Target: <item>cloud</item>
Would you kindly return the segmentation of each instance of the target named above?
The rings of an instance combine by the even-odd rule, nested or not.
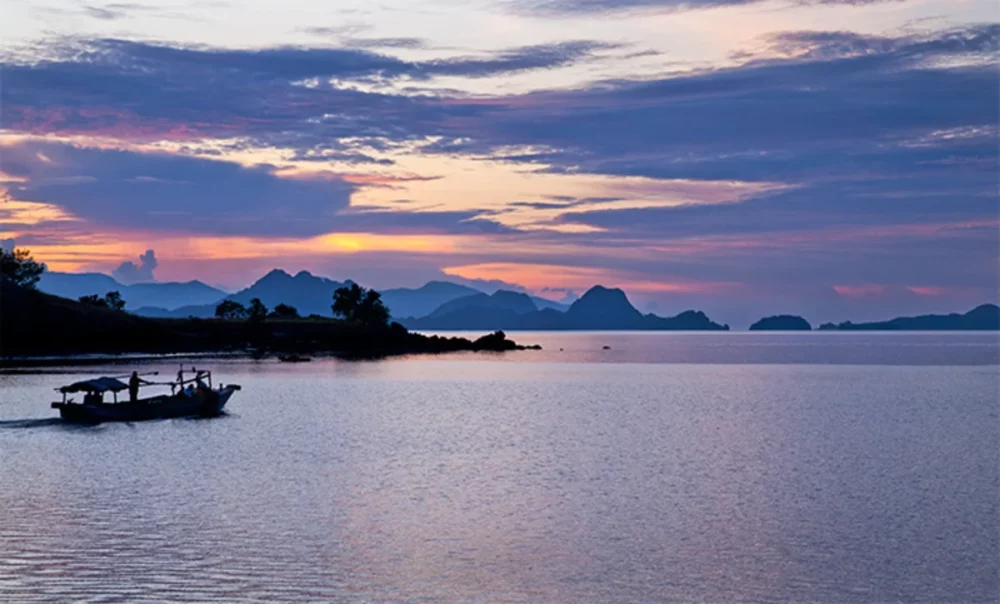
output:
[[[829,171],[828,163],[814,161],[818,155],[855,168],[855,152],[885,153],[884,142],[925,132],[995,124],[999,79],[992,61],[956,61],[949,67],[946,59],[978,57],[996,47],[1000,28],[992,26],[944,34],[933,38],[897,39],[889,51],[824,59],[802,58],[754,62],[734,68],[703,71],[647,82],[619,82],[586,90],[533,93],[499,105],[483,122],[485,136],[464,138],[463,147],[451,152],[484,153],[503,145],[526,144],[553,149],[520,160],[603,173],[706,177],[707,167],[715,168],[717,177],[727,177],[734,169],[774,180],[777,175],[758,166],[798,169],[804,165],[818,171]]]
[[[192,76],[212,74],[226,79],[241,78],[247,83],[274,81],[287,83],[309,78],[332,77],[347,79],[377,77],[423,79],[438,75],[478,77],[535,69],[546,69],[571,63],[585,58],[598,50],[619,47],[614,44],[582,40],[527,46],[474,57],[462,57],[422,61],[406,61],[366,50],[361,47],[414,46],[419,41],[407,38],[364,40],[350,48],[282,47],[250,50],[203,47],[182,47],[120,39],[101,39],[86,41],[62,39],[46,45],[44,55],[50,58],[36,64],[9,64],[4,66],[29,83],[32,74],[64,74],[71,70],[106,79],[122,77],[142,80],[173,75],[185,79]]]
[[[347,207],[355,186],[333,175],[322,174],[293,178],[280,176],[273,166],[245,167],[229,162],[164,154],[90,148],[57,143],[27,140],[4,147],[4,169],[27,180],[10,188],[12,196],[23,201],[42,201],[60,206],[72,215],[110,227],[196,233],[260,235],[273,234],[308,236],[333,231],[338,211]],[[40,162],[36,154],[41,151],[53,160],[49,163]]]
[[[613,81],[575,89],[482,99],[427,95],[417,97],[334,86],[328,79],[417,79],[438,75],[481,77],[528,69],[546,69],[575,62],[606,46],[582,41],[510,50],[493,55],[411,63],[357,49],[276,48],[251,51],[174,47],[116,40],[55,44],[45,55],[58,57],[33,64],[5,63],[2,96],[7,129],[37,133],[94,134],[130,140],[187,140],[244,137],[252,144],[291,147],[305,156],[334,141],[347,138],[394,142],[434,140],[421,148],[425,152],[492,154],[506,147],[526,145],[547,150],[504,157],[508,160],[582,171],[649,175],[743,171],[774,179],[756,167],[796,170],[827,165],[799,157],[853,162],[854,147],[874,151],[881,138],[995,123],[998,78],[992,62],[983,56],[996,51],[999,27],[982,26],[927,35],[890,38],[838,33],[789,32],[771,38],[759,57],[739,67],[691,72],[648,81]],[[779,47],[796,56],[774,58]]]
[[[985,25],[913,35],[871,36],[846,32],[779,32],[741,55],[737,66],[667,74],[654,79],[594,82],[576,88],[487,97],[438,92],[409,96],[391,87],[349,87],[344,82],[415,83],[435,75],[470,77],[554,68],[587,59],[602,47],[584,42],[427,62],[408,62],[357,49],[298,49],[227,50],[106,41],[52,49],[37,64],[5,63],[3,97],[5,127],[14,132],[96,135],[124,140],[200,141],[205,138],[238,139],[246,152],[258,146],[279,147],[298,159],[332,160],[361,166],[408,154],[441,155],[518,165],[519,169],[566,175],[599,174],[619,177],[621,193],[608,186],[601,195],[629,198],[629,176],[698,181],[778,182],[785,186],[715,206],[596,208],[600,201],[563,197],[512,197],[511,209],[557,213],[556,224],[592,226],[600,232],[527,235],[503,229],[483,212],[382,212],[348,209],[351,192],[380,182],[366,175],[288,179],[269,166],[245,168],[227,162],[26,143],[4,152],[4,172],[24,182],[9,185],[19,199],[58,204],[75,215],[115,226],[218,233],[299,236],[350,229],[383,232],[487,233],[524,242],[523,248],[473,250],[479,262],[538,263],[602,267],[668,282],[673,278],[735,282],[776,289],[794,282],[828,295],[835,284],[877,283],[884,285],[987,289],[997,281],[996,107],[1000,105],[1000,76],[995,69],[1000,26]]]
[[[420,67],[428,74],[436,75],[466,77],[484,77],[502,74],[541,69],[549,69],[574,63],[600,50],[619,48],[621,45],[590,41],[572,41],[560,43],[537,45],[508,50],[485,57],[465,57],[435,60],[424,63]]]
[[[754,4],[765,0],[529,0],[515,0],[514,5],[516,11],[555,17],[569,15],[596,13],[604,14],[640,10],[682,11]],[[836,5],[861,6],[883,2],[901,2],[906,0],[788,0],[787,5]]]
[[[134,17],[143,14],[155,14],[159,17],[166,18],[189,20],[196,20],[190,14],[190,9],[196,5],[181,6],[175,8],[183,9],[176,12],[169,11],[161,7],[134,3],[113,3],[102,6],[83,5],[78,9],[83,14],[92,18],[104,21],[115,21]],[[49,12],[73,14],[77,11],[52,8],[47,8]]]
[[[485,216],[481,210],[443,211],[391,211],[349,205],[351,195],[361,187],[430,180],[435,177],[340,175],[324,172],[309,174],[285,174],[268,165],[248,167],[215,159],[81,147],[69,144],[27,140],[3,147],[5,171],[23,180],[10,188],[13,196],[20,201],[55,205],[73,217],[98,223],[102,226],[148,232],[287,237],[305,237],[335,232],[422,233],[462,234],[515,232]],[[39,152],[52,159],[48,163],[38,159]]]
[[[131,261],[124,261],[112,272],[112,276],[118,281],[123,284],[130,284],[134,283],[155,281],[154,271],[158,264],[154,250],[150,249],[139,256],[139,263],[137,264]]]
[[[451,119],[483,113],[475,104],[451,106],[430,97],[364,91],[344,83],[369,83],[418,82],[437,76],[477,78],[567,65],[582,60],[606,44],[582,41],[526,47],[483,56],[409,62],[359,49],[289,47],[247,50],[168,46],[123,40],[106,39],[83,42],[64,39],[38,49],[42,59],[32,63],[7,60],[0,64],[5,77],[0,96],[7,129],[38,134],[93,134],[135,141],[246,137],[258,145],[281,145],[306,150],[344,137],[404,141],[442,135]]]
[[[427,41],[421,38],[409,37],[395,37],[391,38],[347,38],[345,41],[345,46],[355,48],[369,49],[378,48],[424,49],[428,47]]]
[[[116,20],[125,17],[125,13],[122,12],[94,6],[84,6],[83,9],[86,14],[94,18],[101,20]]]

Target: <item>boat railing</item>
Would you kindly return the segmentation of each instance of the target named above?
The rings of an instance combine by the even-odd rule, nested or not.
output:
[[[192,366],[189,370],[182,366],[178,370],[176,379],[171,381],[162,381],[140,380],[139,388],[150,386],[170,386],[172,396],[177,393],[178,388],[183,390],[186,385],[194,384],[198,388],[212,389],[212,372],[208,370],[200,370]],[[94,397],[103,402],[103,396],[107,391],[112,393],[114,403],[118,403],[118,392],[124,388],[112,388],[97,386],[90,388],[82,384],[72,385],[55,388],[56,392],[61,392],[63,405],[76,403],[73,398],[67,398],[67,393],[78,392],[84,392],[84,404]],[[132,378],[132,373],[115,376],[105,376],[111,379],[118,380]],[[136,373],[137,377],[158,376],[160,372],[154,371],[143,373]],[[70,389],[75,385],[79,389]],[[193,374],[192,378],[185,374]]]

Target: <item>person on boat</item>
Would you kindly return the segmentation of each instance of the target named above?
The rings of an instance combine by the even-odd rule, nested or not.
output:
[[[150,384],[151,382],[141,379],[138,375],[136,371],[133,371],[129,379],[129,384],[128,382],[130,402],[137,402],[138,398],[138,391],[141,384]]]

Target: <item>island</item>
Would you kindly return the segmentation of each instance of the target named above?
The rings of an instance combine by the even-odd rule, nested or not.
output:
[[[853,323],[849,321],[838,324],[825,323],[820,326],[819,330],[864,331],[987,331],[1000,330],[1000,306],[990,303],[979,306],[964,314],[953,313],[946,315],[925,315],[914,317],[900,317],[881,322]]]
[[[429,336],[411,332],[398,323],[371,323],[335,318],[262,315],[233,318],[153,318],[137,316],[115,307],[94,296],[87,300],[75,301],[48,294],[4,280],[0,281],[0,355],[7,357],[137,353],[160,354],[191,353],[315,353],[351,357],[376,357],[405,354],[463,351],[504,351],[530,348],[516,344],[500,330],[474,340],[456,337]]]
[[[813,328],[808,321],[801,317],[792,315],[777,315],[760,319],[749,327],[749,331],[809,331]]]

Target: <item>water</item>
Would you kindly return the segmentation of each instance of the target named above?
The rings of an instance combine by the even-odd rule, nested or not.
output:
[[[61,368],[0,374],[0,601],[404,601],[603,602],[636,601],[985,602],[1000,599],[1000,383],[996,335],[808,334],[518,334],[518,340],[545,344],[544,352],[452,355],[357,363],[322,361],[298,365],[244,361],[206,361],[223,381],[243,384],[223,418],[72,427],[51,419],[52,388],[87,373],[122,373],[122,366]],[[142,369],[175,370],[175,365],[151,362]]]

